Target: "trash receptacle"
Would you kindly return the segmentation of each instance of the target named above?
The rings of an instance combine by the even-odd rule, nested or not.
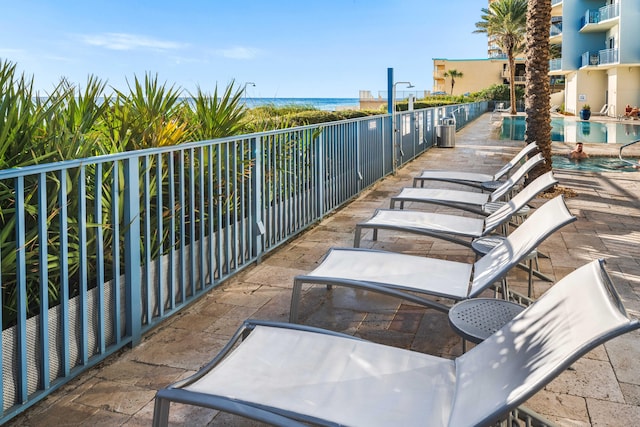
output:
[[[436,126],[436,146],[446,148],[451,148],[455,147],[455,134],[456,130],[455,121],[452,119],[442,119],[441,124]]]

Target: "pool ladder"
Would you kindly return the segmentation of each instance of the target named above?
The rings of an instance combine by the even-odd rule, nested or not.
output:
[[[640,164],[634,161],[628,160],[624,158],[623,157],[623,149],[624,149],[629,146],[640,142],[640,139],[633,141],[625,144],[620,147],[619,152],[619,158],[623,163],[636,167],[640,166]]]

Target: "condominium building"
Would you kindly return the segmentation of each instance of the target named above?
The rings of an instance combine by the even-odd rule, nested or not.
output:
[[[455,79],[455,84],[453,90],[453,95],[458,95],[470,92],[476,92],[495,84],[509,84],[509,72],[507,59],[503,57],[476,59],[455,59],[433,58],[433,91],[451,93],[451,78],[446,76],[448,71],[455,70],[462,73],[463,76]],[[524,59],[516,59],[516,64],[515,81],[516,85],[525,85],[525,63]]]
[[[640,0],[552,0],[552,24],[549,42],[557,48],[551,50],[559,53],[550,62],[550,75],[555,76],[564,76],[565,86],[564,96],[565,112],[577,114],[584,104],[589,104],[592,110],[597,111],[606,106],[608,116],[621,116],[626,105],[640,105],[640,37],[638,31],[640,20]]]

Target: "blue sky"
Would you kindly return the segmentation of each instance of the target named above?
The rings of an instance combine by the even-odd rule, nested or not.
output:
[[[414,0],[145,0],[2,0],[0,18],[0,58],[16,63],[19,69],[35,79],[35,88],[49,92],[62,76],[82,86],[90,75],[95,75],[119,90],[126,90],[126,80],[150,72],[158,74],[160,79],[193,92],[199,86],[210,93],[216,85],[222,90],[234,79],[238,85],[255,81],[255,87],[247,86],[247,97],[358,97],[359,90],[370,90],[375,94],[386,89],[387,67],[393,67],[396,81],[411,81],[418,90],[432,90],[432,58],[486,58],[486,35],[473,33],[482,8],[487,6],[487,0],[450,0],[446,1]]]

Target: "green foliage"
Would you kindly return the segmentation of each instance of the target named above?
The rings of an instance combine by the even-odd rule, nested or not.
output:
[[[198,141],[225,137],[242,133],[244,129],[242,124],[246,113],[246,106],[241,102],[243,90],[235,89],[233,81],[220,96],[216,87],[212,96],[204,92],[198,86],[196,94],[189,94],[193,100],[193,106],[189,105],[185,109],[186,120],[190,125],[191,129],[190,135],[192,140]]]
[[[510,101],[510,89],[508,85],[500,84],[496,84],[480,91],[475,95],[477,99],[481,99],[499,101]],[[516,100],[524,99],[524,89],[518,85],[516,88]]]
[[[490,4],[488,8],[482,8],[481,21],[476,23],[476,29],[473,33],[484,33],[493,38],[495,42],[507,56],[524,52],[525,46],[527,0],[498,0]]]
[[[340,116],[334,112],[326,111],[309,110],[307,111],[302,111],[288,116],[289,122],[294,126],[301,126],[305,125],[329,122],[336,121],[340,120]]]
[[[583,104],[582,109],[583,110],[585,110],[590,111],[591,109],[590,105],[588,104]]]
[[[106,121],[110,128],[108,134],[115,150],[126,151],[172,145],[185,142],[187,125],[178,115],[181,110],[181,98],[182,90],[173,85],[168,87],[166,83],[159,84],[157,75],[153,76],[147,73],[142,83],[136,75],[132,84],[127,81],[129,92],[125,93],[115,89],[116,97],[114,104]]]
[[[516,87],[514,79],[515,67],[515,56],[525,51],[526,45],[526,37],[527,10],[528,0],[498,0],[490,3],[489,8],[480,9],[482,12],[481,21],[476,23],[476,33],[486,33],[500,48],[507,57],[509,66],[510,76],[510,91],[511,113],[516,114]]]
[[[456,78],[461,78],[463,77],[463,73],[456,70],[457,69],[452,69],[450,70],[449,70],[444,73],[444,77],[448,77],[451,78],[451,95],[453,95],[453,92]]]
[[[461,103],[464,97],[452,96],[446,95],[448,96],[440,96],[432,97],[414,101],[414,109],[419,109],[435,107],[457,104]],[[398,111],[408,111],[408,101],[404,100],[403,101],[399,101],[395,104]],[[386,106],[385,109],[386,112]]]
[[[105,83],[90,75],[83,90],[64,79],[48,94],[42,97],[33,91],[33,79],[17,73],[15,64],[0,61],[0,170],[145,148],[178,144],[191,138],[228,136],[245,131],[242,122],[244,108],[231,84],[218,99],[217,86],[213,96],[204,95],[199,89],[192,108],[181,98],[182,90],[158,81],[158,77],[146,74],[143,81],[135,77],[127,92],[115,91],[115,97],[104,96]],[[56,304],[63,291],[72,298],[79,290],[81,250],[86,258],[87,277],[91,287],[96,281],[98,244],[111,248],[124,245],[119,236],[115,236],[112,221],[117,218],[122,225],[124,204],[124,181],[122,168],[116,163],[97,166],[92,163],[60,173],[47,173],[45,188],[34,175],[24,178],[24,215],[26,271],[26,308],[29,315],[36,314],[45,297],[51,306]],[[15,323],[18,304],[17,242],[15,237],[17,196],[13,180],[0,180],[0,258],[2,313],[4,327]],[[149,246],[153,257],[171,249],[162,245],[164,236],[153,235]],[[66,208],[67,256],[62,260],[61,223],[62,205]],[[107,249],[101,262],[105,269],[105,280],[109,280],[114,271],[112,251]],[[152,198],[160,191],[167,192],[167,168],[163,166],[162,191],[152,182],[146,196]],[[46,269],[48,283],[41,283],[40,272],[45,269],[38,256],[42,247],[47,249]],[[165,208],[151,201],[151,229],[156,229],[157,211]],[[38,241],[38,224],[44,220],[47,232],[45,241]],[[79,212],[85,211],[86,237],[81,237]],[[236,169],[240,180],[249,166],[241,159]],[[148,170],[159,170],[155,159],[149,159]],[[110,185],[116,175],[120,180],[117,188]],[[84,185],[87,193],[82,196],[78,191]],[[67,267],[68,275],[63,277],[63,265]],[[165,224],[165,236],[171,227]],[[45,203],[40,207],[41,194]],[[196,163],[199,159],[184,159]]]

